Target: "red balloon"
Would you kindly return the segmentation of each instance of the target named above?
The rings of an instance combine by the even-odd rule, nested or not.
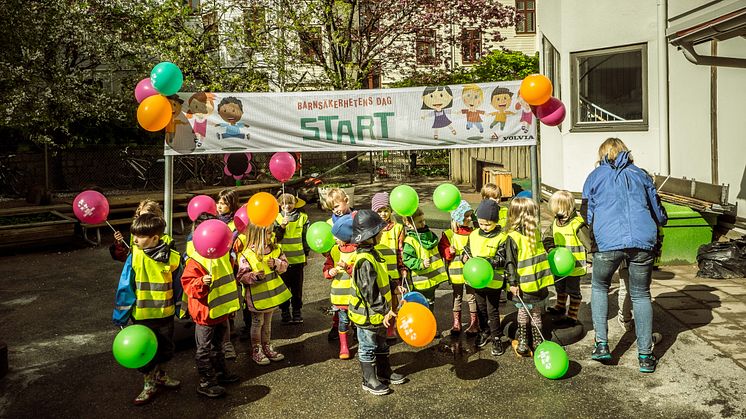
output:
[[[292,155],[286,152],[277,152],[271,158],[269,164],[269,168],[272,175],[279,181],[283,183],[289,180],[294,175],[296,168],[296,162]]]
[[[81,222],[89,224],[98,224],[106,221],[109,213],[109,204],[106,198],[101,193],[91,190],[86,190],[77,195],[73,202],[73,210],[74,214]]]
[[[232,233],[229,227],[222,221],[216,219],[204,220],[195,230],[192,239],[196,251],[202,256],[209,259],[217,259],[227,254],[230,250],[232,239]]]
[[[559,99],[552,97],[545,103],[536,107],[534,110],[537,117],[541,122],[548,126],[556,126],[562,123],[566,115],[566,110],[564,104]]]
[[[215,201],[210,197],[206,195],[199,195],[192,198],[189,203],[187,209],[187,213],[190,220],[195,221],[200,214],[204,213],[208,213],[213,215],[217,215],[217,207]]]
[[[237,231],[242,233],[250,223],[247,211],[247,205],[245,204],[239,208],[234,215],[233,221]]]

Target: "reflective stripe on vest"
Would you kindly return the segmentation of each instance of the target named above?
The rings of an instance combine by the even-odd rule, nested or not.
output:
[[[186,253],[188,257],[192,259],[206,269],[209,267],[209,271],[212,281],[207,299],[208,299],[209,315],[211,319],[216,319],[227,314],[240,310],[240,302],[237,285],[230,261],[230,255],[227,254],[217,259],[206,259],[197,253],[191,241],[187,243]]]
[[[301,212],[295,221],[290,221],[286,226],[283,238],[279,244],[282,251],[285,255],[289,264],[298,264],[306,262],[306,257],[303,249],[302,236],[303,227],[309,219],[306,214]],[[277,224],[281,224],[283,220],[283,216],[278,213],[276,220]]]
[[[137,320],[166,318],[175,314],[175,305],[173,299],[173,282],[172,272],[177,269],[180,260],[179,254],[171,249],[168,263],[158,262],[147,256],[144,251],[137,246],[133,246],[131,263],[134,271],[136,284],[135,292],[136,298],[132,315]]]
[[[518,248],[517,272],[520,278],[520,289],[525,292],[534,293],[553,284],[554,278],[551,272],[546,253],[537,231],[536,245],[532,248],[527,237],[516,231],[512,231],[507,234],[515,241]]]
[[[338,246],[336,245],[329,251],[338,273],[332,281],[330,296],[331,304],[337,306],[347,306],[350,300],[350,296],[352,292],[351,283],[351,278],[347,271],[337,268],[336,267],[337,264],[340,260],[349,265],[355,263],[356,252],[341,252]]]
[[[553,225],[553,238],[556,246],[563,246],[570,250],[575,258],[575,269],[567,276],[582,276],[587,273],[586,262],[586,250],[577,235],[578,230],[584,222],[582,217],[578,215],[572,219],[564,226],[559,226],[555,218]]]
[[[468,243],[469,235],[458,234],[449,229],[444,232],[450,243],[454,248],[456,250],[454,258],[448,266],[448,273],[452,284],[464,284],[465,282],[463,275],[463,263],[461,260],[461,256],[466,245]]]
[[[248,286],[249,296],[255,309],[261,311],[270,309],[278,306],[291,298],[291,294],[280,276],[273,269],[269,268],[267,261],[271,258],[278,258],[281,252],[280,248],[276,248],[259,260],[255,252],[249,249],[244,249],[241,255],[245,257],[253,271],[261,271],[265,273],[265,279]]]
[[[439,255],[437,245],[430,249],[426,249],[420,245],[419,241],[416,237],[406,236],[405,242],[414,248],[419,259],[423,260],[428,259],[430,262],[430,266],[422,270],[412,270],[412,279],[415,290],[426,290],[438,286],[439,284],[448,280],[448,276],[444,261]]]
[[[348,309],[348,315],[350,320],[357,325],[361,326],[378,325],[382,324],[384,315],[372,311],[368,302],[364,300],[356,286],[355,281],[351,280],[351,286],[352,290]],[[384,297],[387,302],[391,305],[391,294],[388,276],[383,262],[378,262],[371,253],[366,252],[356,253],[353,275],[354,276],[355,270],[359,265],[360,261],[365,260],[369,261],[374,266],[376,273],[376,281],[379,291]]]
[[[499,216],[498,223],[497,223],[503,230],[506,228],[507,222],[508,213],[508,209],[506,206],[502,206],[499,210]]]
[[[387,269],[390,279],[399,279],[401,275],[399,271],[397,261],[398,257],[397,252],[399,248],[399,238],[403,231],[403,225],[399,223],[394,223],[394,226],[388,230],[382,230],[382,235],[379,244],[382,247],[377,247],[384,258],[386,262]]]
[[[500,245],[509,237],[503,232],[498,233],[496,236],[490,238],[484,237],[479,234],[480,230],[476,228],[469,236],[469,243],[472,257],[476,257],[491,258],[495,256]],[[498,268],[492,270],[494,271],[492,281],[485,288],[500,289],[504,286],[504,268]]]

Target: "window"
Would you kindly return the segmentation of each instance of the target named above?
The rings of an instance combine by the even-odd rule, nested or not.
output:
[[[258,41],[258,39],[265,30],[265,10],[262,6],[252,5],[243,9],[244,28],[247,41],[252,42]]]
[[[462,31],[462,63],[475,63],[481,58],[481,31],[478,29],[466,29]]]
[[[191,9],[192,14],[195,14],[199,12],[200,8],[200,0],[183,0],[183,4]]]
[[[301,52],[302,56],[309,60],[314,60],[323,56],[322,45],[322,40],[320,30],[317,28],[299,32]]]
[[[217,18],[217,14],[214,10],[213,12],[206,13],[202,15],[202,19],[205,41],[205,48],[209,51],[217,49],[219,45],[219,35]]]
[[[535,17],[536,9],[534,0],[516,0],[516,11],[518,19],[519,19],[516,25],[516,33],[521,34],[532,34],[536,32],[535,27]]]
[[[647,49],[645,44],[575,53],[570,54],[571,63],[573,124],[571,128],[575,131],[583,130],[590,131],[647,130]]]
[[[546,37],[543,37],[542,41],[543,59],[543,69],[542,73],[549,78],[553,86],[553,96],[561,99],[561,94],[560,90],[561,86],[560,71],[561,67],[560,54]]]
[[[362,88],[367,89],[376,89],[381,88],[381,70],[380,63],[374,63],[371,67],[370,71],[368,73],[367,77],[363,82]]]
[[[436,64],[435,39],[435,29],[429,29],[427,30],[421,30],[417,32],[416,39],[416,63],[419,65],[432,65]]]

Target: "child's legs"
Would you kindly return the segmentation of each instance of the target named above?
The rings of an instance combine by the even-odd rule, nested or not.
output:
[[[341,309],[337,312],[339,320],[338,325],[338,331],[342,333],[347,332],[349,328],[349,324],[350,322],[347,309]]]
[[[566,291],[569,296],[570,303],[568,311],[568,317],[577,320],[579,308],[582,300],[582,295],[580,289],[580,281],[582,277],[577,276],[571,276],[566,278],[560,282],[565,282],[566,287]]]
[[[270,309],[260,315],[263,317],[263,323],[261,327],[261,343],[266,344],[270,343],[271,337],[271,330],[272,316],[275,310],[276,309]]]
[[[265,318],[262,312],[252,312],[251,337],[251,342],[252,346],[257,345],[261,343],[262,331]]]
[[[565,308],[566,304],[567,294],[567,284],[566,282],[569,277],[559,280],[554,284],[557,295],[555,306],[556,308],[561,310]]]
[[[481,122],[475,122],[475,124],[480,132],[480,133],[483,132],[483,127]]]
[[[144,366],[138,369],[141,373],[146,374],[153,370],[158,365],[164,363],[172,358],[174,351],[173,335],[174,327],[173,317],[168,318],[134,321],[135,324],[140,324],[144,325],[153,331],[156,337],[158,344],[156,353],[151,361]]]
[[[470,313],[477,313],[477,304],[475,290],[471,287],[467,285],[465,286],[466,290],[466,297],[465,299],[469,308]]]
[[[195,359],[198,372],[201,376],[210,375],[212,371],[211,355],[215,329],[211,326],[195,324],[195,336],[196,348]]]
[[[435,296],[435,288],[437,287],[433,287],[428,289],[422,290],[418,290],[427,300],[429,305],[429,309],[432,311],[434,310]]]
[[[453,312],[460,312],[462,304],[463,298],[462,296],[464,288],[464,284],[452,284],[452,296]]]
[[[225,332],[221,338],[222,345],[224,345],[228,343],[230,343],[230,334],[231,332],[230,319],[225,322]]]
[[[284,282],[291,293],[291,299],[281,304],[280,307],[283,312],[287,312],[292,308],[293,313],[299,314],[302,307],[303,275],[303,264],[295,264],[289,265],[288,269],[282,276]]]
[[[489,329],[488,314],[488,310],[486,296],[484,289],[475,289],[474,293],[476,304],[480,330],[484,331]]]
[[[373,362],[375,358],[377,346],[376,329],[366,329],[362,327],[357,327],[358,351],[357,350],[358,356],[360,362]]]
[[[499,302],[502,289],[495,289],[485,288],[485,293],[486,307],[491,335],[494,338],[502,336],[502,333],[500,329]]]

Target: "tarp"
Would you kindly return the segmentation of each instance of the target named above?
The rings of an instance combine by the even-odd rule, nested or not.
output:
[[[520,81],[461,85],[372,90],[271,93],[180,93],[170,98],[174,111],[174,119],[166,129],[165,154],[170,155],[257,152],[377,151],[516,146],[536,145],[536,121],[529,106],[518,95]]]

